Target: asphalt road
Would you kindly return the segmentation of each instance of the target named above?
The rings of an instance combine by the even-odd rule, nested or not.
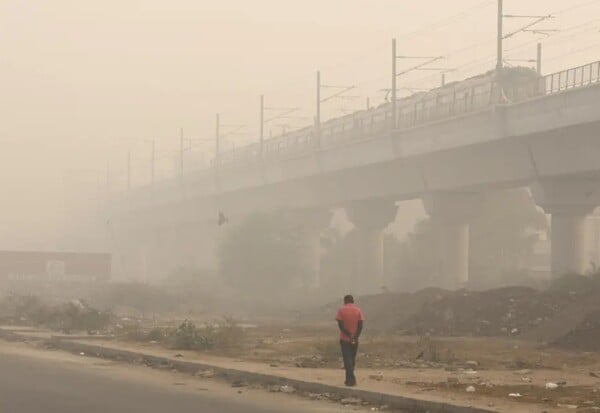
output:
[[[133,412],[156,413],[160,412],[177,413],[204,413],[213,412],[222,413],[295,412],[299,413],[317,411],[311,405],[293,400],[289,395],[283,400],[262,391],[258,394],[234,389],[225,384],[204,383],[192,378],[183,379],[182,383],[173,382],[178,378],[169,372],[159,372],[143,367],[113,365],[96,359],[66,355],[57,354],[56,359],[41,357],[27,353],[21,354],[14,351],[6,352],[0,345],[0,413],[96,413]],[[331,406],[325,410],[331,411]]]

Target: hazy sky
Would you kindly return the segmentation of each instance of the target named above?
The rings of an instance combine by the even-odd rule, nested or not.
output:
[[[62,183],[65,169],[90,169],[86,176],[104,176],[107,159],[116,177],[123,174],[127,150],[132,150],[136,183],[148,180],[150,145],[145,139],[155,138],[162,172],[173,171],[173,152],[178,144],[179,127],[196,140],[198,151],[211,152],[215,112],[221,112],[224,123],[246,123],[247,134],[230,139],[237,144],[256,138],[258,127],[258,95],[265,93],[268,106],[300,106],[302,115],[312,119],[314,108],[314,72],[321,68],[324,83],[357,85],[360,101],[344,103],[344,108],[363,107],[367,95],[375,104],[384,97],[379,90],[389,85],[390,38],[398,37],[399,54],[445,55],[444,66],[460,68],[448,77],[457,80],[493,67],[496,13],[495,0],[422,0],[417,2],[404,0],[219,0],[114,0],[92,1],[73,0],[31,1],[0,0],[0,181],[4,209],[0,219],[0,246],[47,243],[47,229],[63,220],[64,189]],[[544,69],[548,72],[600,59],[600,1],[580,0],[505,0],[506,14],[545,14],[557,11],[556,18],[539,26],[563,31],[543,40],[545,46]],[[536,35],[525,33],[514,37],[505,45],[508,57],[526,59],[535,57]],[[439,74],[415,73],[402,80],[401,86],[434,87],[439,81]],[[328,117],[340,112],[339,102],[325,107]],[[507,32],[528,21],[507,21]]]

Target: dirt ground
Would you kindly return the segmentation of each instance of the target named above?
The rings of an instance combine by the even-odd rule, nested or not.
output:
[[[458,404],[470,405],[474,403],[503,411],[515,411],[515,405],[527,411],[570,411],[576,407],[580,411],[600,411],[600,353],[571,350],[516,337],[420,337],[366,331],[361,341],[358,359],[360,387],[428,398],[448,398]],[[242,339],[234,345],[194,353],[200,358],[243,363],[261,371],[284,371],[303,379],[328,379],[334,382],[341,373],[342,366],[335,323],[303,324],[290,329],[288,324],[264,324],[243,327]],[[144,348],[166,348],[163,344],[155,342],[144,342]],[[130,339],[131,346],[141,344]]]
[[[375,391],[383,391],[433,399],[452,400],[459,404],[475,404],[496,408],[500,411],[600,411],[600,277],[592,278],[579,277],[561,280],[562,284],[545,290],[537,290],[527,287],[511,287],[485,291],[452,291],[429,289],[413,293],[389,293],[357,298],[367,319],[359,350],[358,366],[362,387]],[[338,302],[300,312],[284,311],[273,317],[217,317],[199,314],[163,315],[143,318],[114,314],[103,333],[105,339],[115,345],[176,354],[189,350],[185,356],[214,360],[224,364],[241,363],[254,370],[284,373],[303,380],[327,380],[335,385],[340,377],[341,362],[337,328],[333,319]],[[69,317],[79,323],[88,322],[88,311],[85,307],[82,317]],[[25,316],[5,318],[10,321],[32,320],[28,311]],[[192,325],[182,330],[181,325],[186,318]],[[35,307],[37,313],[46,314]]]

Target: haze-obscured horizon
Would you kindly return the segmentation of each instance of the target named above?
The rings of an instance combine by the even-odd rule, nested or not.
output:
[[[64,206],[66,198],[89,197],[98,191],[97,184],[105,181],[107,162],[115,185],[122,184],[127,152],[131,150],[134,185],[148,182],[150,139],[156,139],[159,176],[166,176],[173,171],[180,127],[194,140],[195,162],[212,156],[215,112],[220,112],[224,123],[246,123],[245,133],[225,141],[227,147],[256,140],[258,129],[258,96],[264,92],[268,106],[297,106],[304,119],[285,126],[289,129],[310,123],[314,112],[314,71],[321,68],[324,83],[357,86],[357,100],[324,106],[325,117],[339,116],[343,110],[363,108],[367,97],[376,105],[385,97],[379,90],[389,86],[390,38],[398,37],[399,54],[447,55],[441,66],[458,69],[447,76],[451,82],[494,68],[497,2],[474,0],[404,2],[388,0],[367,1],[307,0],[300,2],[265,0],[252,1],[234,0],[218,1],[167,0],[82,2],[63,0],[48,2],[24,2],[0,0],[0,35],[3,40],[0,56],[0,111],[0,183],[3,205],[0,221],[0,247],[6,249],[50,249],[57,246],[58,231],[67,217]],[[507,41],[505,48],[508,59],[533,59],[538,38],[544,45],[544,73],[548,73],[598,59],[600,45],[597,41],[599,19],[590,20],[600,12],[600,2],[552,0],[505,1],[506,13],[543,15],[558,12],[555,19],[542,24],[544,28],[563,30],[546,38],[525,32]],[[440,74],[420,72],[403,77],[400,87],[436,87]],[[64,185],[74,179],[94,186],[86,192],[76,185]],[[520,27],[523,21],[506,21],[506,33]],[[282,126],[272,125],[272,133],[279,133]]]

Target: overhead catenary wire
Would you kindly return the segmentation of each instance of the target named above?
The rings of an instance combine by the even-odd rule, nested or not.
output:
[[[475,5],[453,15],[423,26],[411,32],[400,34],[398,38],[410,38],[431,30],[438,30],[451,24],[460,19],[483,10],[496,2],[492,0],[479,2]],[[554,33],[547,35],[557,43],[562,42],[592,30],[591,28],[568,36],[562,36],[565,32],[585,27],[600,19],[596,19],[577,25],[564,29],[559,33]],[[470,69],[485,65],[494,61],[492,54],[490,57],[485,56],[468,61],[454,67],[452,71],[459,72],[465,72]],[[471,51],[492,42],[487,40],[450,51],[443,56],[455,58],[465,52]],[[562,16],[572,12],[600,2],[600,0],[595,0],[591,1],[587,1],[550,13],[557,16]],[[519,51],[524,48],[534,43],[539,42],[539,38],[515,45],[506,49],[507,54]],[[437,74],[432,74],[425,77],[408,81],[402,85],[410,89],[415,89],[410,86],[439,77]],[[597,46],[597,44],[584,47],[559,56],[552,57],[546,60],[551,61],[567,56],[588,50]],[[389,78],[387,75],[357,83],[355,87],[361,87],[373,82]],[[326,67],[328,69],[339,66],[337,64]],[[373,53],[374,49],[370,49],[368,53]],[[384,49],[382,47],[376,50]]]

